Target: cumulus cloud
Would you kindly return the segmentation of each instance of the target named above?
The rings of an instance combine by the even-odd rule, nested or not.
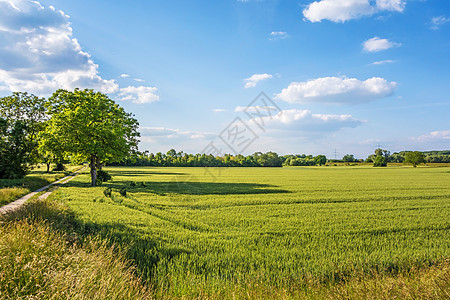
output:
[[[370,16],[376,13],[384,11],[392,11],[403,12],[406,2],[403,0],[378,0],[374,1],[364,0],[321,0],[310,3],[303,11],[304,18],[312,22],[319,22],[326,19],[335,22],[344,22],[353,19],[357,19],[366,16]]]
[[[401,43],[397,43],[390,41],[387,39],[382,39],[378,37],[375,37],[370,39],[363,42],[363,47],[364,51],[371,52],[376,52],[386,50],[394,47],[398,47],[401,46]]]
[[[373,65],[380,65],[384,64],[393,63],[396,61],[392,60],[384,60],[382,61],[377,61],[370,64]]]
[[[208,140],[213,139],[218,135],[211,133],[207,132],[191,131],[185,131],[178,129],[174,129],[163,127],[139,127],[139,131],[142,137],[155,138],[181,139],[203,139]]]
[[[271,40],[284,39],[288,37],[288,36],[287,32],[279,31],[274,31],[270,33],[270,39],[268,40]]]
[[[355,119],[351,115],[341,114],[343,115],[329,114],[316,114],[309,110],[289,109],[291,110],[283,110],[271,117],[265,117],[265,122],[269,128],[273,129],[292,130],[308,133],[325,132],[331,132],[339,130],[346,127],[354,128],[362,124],[363,121]]]
[[[450,22],[450,18],[449,18],[442,16],[436,16],[438,17],[433,17],[431,20],[431,29],[435,30],[439,29],[440,26],[446,23]]]
[[[291,103],[303,103],[314,102],[344,104],[354,104],[368,102],[380,98],[392,95],[397,85],[396,82],[389,82],[385,79],[377,77],[373,77],[363,81],[354,78],[340,77],[324,77],[302,82],[293,82],[286,88],[276,95],[276,98]]]
[[[273,76],[269,74],[265,73],[263,74],[255,74],[248,78],[244,79],[245,84],[245,88],[252,88],[256,86],[260,81],[262,81],[273,78]]]
[[[154,102],[159,100],[158,89],[155,87],[137,86],[139,87],[133,86],[128,86],[128,87],[120,89],[119,95],[119,99],[125,101],[130,100],[134,103],[141,104]]]
[[[0,83],[11,91],[26,91],[38,94],[48,94],[59,88],[72,89],[77,88],[91,88],[107,93],[117,92],[118,84],[113,80],[105,80],[99,75],[98,67],[93,61],[89,54],[83,51],[77,39],[73,38],[68,16],[51,6],[43,7],[39,2],[24,0],[10,1],[0,0],[0,58]]]
[[[450,141],[450,130],[447,130],[443,131],[434,131],[424,135],[422,135],[418,137],[413,138],[414,140],[421,141],[433,141],[446,140]]]

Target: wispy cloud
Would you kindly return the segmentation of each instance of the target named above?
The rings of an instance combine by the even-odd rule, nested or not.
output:
[[[403,0],[378,0],[374,1],[362,0],[321,0],[319,1],[315,1],[309,4],[303,11],[304,18],[312,22],[319,22],[323,20],[329,20],[335,22],[343,22],[360,18],[366,16],[370,16],[376,13],[386,11],[393,11],[402,12],[407,2]]]
[[[120,77],[123,78],[127,78],[131,76],[128,74],[121,74]]]
[[[218,109],[213,109],[213,112],[217,113],[221,112],[225,112],[226,110],[227,109],[216,108]]]
[[[267,127],[271,129],[292,131],[306,133],[310,134],[320,132],[334,132],[346,127],[353,128],[360,125],[365,122],[357,119],[356,119],[351,115],[344,114],[340,115],[336,114],[322,114],[314,113],[309,110],[289,109],[291,110],[283,110],[271,117],[263,117]]]
[[[423,142],[428,141],[448,140],[450,141],[450,130],[445,130],[443,131],[434,131],[427,134],[422,135],[417,137],[414,137],[411,139]]]
[[[287,32],[279,31],[273,31],[270,33],[270,37],[269,40],[271,40],[284,39],[288,37],[288,36]]]
[[[134,103],[141,104],[154,102],[159,100],[158,89],[155,87],[137,86],[139,87],[133,86],[128,86],[128,87],[120,89],[119,95],[119,99],[123,101],[131,100]]]
[[[377,52],[389,49],[394,47],[398,47],[401,46],[401,43],[392,42],[387,39],[383,39],[378,37],[375,37],[370,39],[363,42],[363,47],[364,51],[371,52]]]
[[[381,61],[377,61],[370,64],[372,65],[380,65],[384,64],[395,63],[395,60],[385,60]]]
[[[433,17],[431,20],[431,29],[435,30],[439,29],[440,26],[446,23],[450,22],[450,18],[442,16],[436,16],[438,17]]]
[[[137,78],[132,79],[137,82],[145,82],[145,80]]]
[[[380,98],[392,95],[397,87],[396,82],[388,82],[385,78],[375,77],[362,81],[355,78],[339,77],[324,77],[302,82],[293,82],[286,88],[276,95],[276,98],[291,103],[304,103],[313,102],[343,104],[355,104],[367,102]]]
[[[260,81],[262,81],[273,78],[273,76],[269,74],[265,73],[263,74],[255,74],[248,78],[244,79],[245,85],[244,87],[247,88],[252,88],[256,86]]]

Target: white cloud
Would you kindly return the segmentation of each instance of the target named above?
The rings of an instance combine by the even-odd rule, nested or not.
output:
[[[363,49],[368,52],[376,52],[389,49],[394,47],[398,47],[402,45],[399,43],[392,42],[387,39],[382,39],[378,37],[375,37],[370,39],[363,42]]]
[[[129,86],[125,88],[121,88],[119,94],[120,100],[127,101],[125,100],[130,100],[134,103],[142,104],[147,103],[156,102],[154,101],[159,101],[158,89],[155,87],[138,86],[138,87],[133,86]]]
[[[133,79],[138,82],[144,82],[145,80],[137,78]]]
[[[370,16],[378,12],[385,11],[394,11],[403,12],[406,2],[403,0],[378,0],[374,3],[368,0],[321,0],[310,3],[303,11],[303,14],[306,19],[312,22],[319,22],[326,19],[335,22],[344,22],[353,19],[357,19],[366,16]]]
[[[288,36],[287,32],[279,31],[274,31],[270,33],[271,38],[268,40],[271,40],[284,39],[288,37]]]
[[[263,74],[255,74],[248,78],[244,79],[245,84],[245,88],[252,88],[254,87],[261,81],[273,78],[273,76],[269,74],[265,73]]]
[[[449,140],[450,142],[450,130],[446,130],[444,131],[434,131],[424,135],[422,135],[418,137],[412,138],[415,140],[423,142],[426,141],[430,141]]]
[[[249,112],[268,111],[275,111],[280,110],[273,106],[246,106],[248,107],[237,106],[234,111],[237,112]]]
[[[291,110],[283,110],[274,116],[270,117],[264,117],[264,121],[268,128],[272,129],[291,130],[304,133],[331,132],[347,127],[353,128],[360,125],[365,121],[357,120],[350,115],[320,114],[316,114],[308,110],[289,109]]]
[[[226,110],[227,109],[223,109],[217,108],[218,109],[213,109],[213,112],[217,113],[221,112],[225,112]]]
[[[84,52],[78,42],[72,35],[72,29],[68,20],[69,16],[51,6],[46,8],[36,1],[18,0],[14,2],[10,1],[0,0],[0,58],[0,84],[5,86],[11,91],[26,91],[41,95],[50,93],[60,88],[70,89],[79,88],[91,88],[107,93],[117,92],[118,84],[113,80],[105,80],[98,74],[98,67],[93,61],[88,53]]]
[[[217,134],[207,132],[191,131],[185,131],[178,129],[174,129],[163,127],[139,127],[139,131],[143,137],[157,138],[180,139],[203,139],[208,140],[217,137]]]
[[[382,61],[377,61],[370,64],[373,65],[380,65],[384,64],[393,63],[396,61],[392,60],[384,60]]]
[[[380,98],[392,95],[397,85],[396,82],[389,82],[385,79],[377,77],[373,77],[363,81],[354,78],[338,77],[325,77],[311,80],[304,82],[293,82],[280,93],[276,95],[276,98],[291,103],[323,102],[321,103],[354,104],[368,102]]]
[[[431,29],[436,30],[440,28],[438,27],[446,23],[450,22],[450,18],[449,18],[442,16],[436,16],[438,17],[433,17],[431,20]]]
[[[128,74],[121,74],[120,77],[123,78],[127,78],[131,76]]]

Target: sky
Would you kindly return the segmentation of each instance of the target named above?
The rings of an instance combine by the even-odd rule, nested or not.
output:
[[[165,152],[172,148],[189,153],[233,154],[274,151],[280,154],[323,154],[331,158],[352,154],[359,158],[365,158],[379,147],[395,152],[406,150],[450,150],[450,3],[446,0],[220,0],[110,1],[0,0],[0,96],[6,96],[15,91],[24,91],[47,98],[57,89],[89,88],[106,93],[137,118],[140,124],[141,139],[140,151]]]

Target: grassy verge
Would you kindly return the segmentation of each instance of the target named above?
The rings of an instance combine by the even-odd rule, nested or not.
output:
[[[28,203],[18,211],[5,217],[0,224],[0,299],[146,299],[151,297],[147,289],[134,274],[134,269],[126,259],[121,255],[121,251],[108,245],[106,241],[88,236],[82,237],[74,233],[77,226],[72,214],[56,202],[42,201],[35,200]]]
[[[66,171],[60,171],[56,172],[46,173],[41,168],[32,170],[25,178],[21,179],[0,179],[0,206],[7,204],[14,201],[19,198],[25,195],[49,184],[67,175],[80,168],[82,166],[66,166]]]

